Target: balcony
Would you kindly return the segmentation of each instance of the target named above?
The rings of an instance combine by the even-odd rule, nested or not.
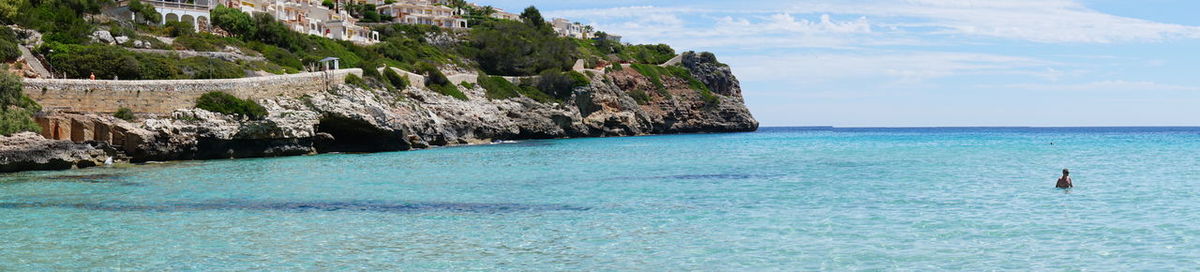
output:
[[[210,0],[197,0],[192,3],[190,3],[179,1],[169,1],[143,0],[142,3],[151,5],[157,8],[180,9],[207,12],[215,7],[215,3]],[[116,3],[121,6],[127,6],[131,0],[123,0]]]

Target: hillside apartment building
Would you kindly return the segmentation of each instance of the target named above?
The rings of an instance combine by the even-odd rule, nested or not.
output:
[[[418,0],[399,0],[389,4],[377,6],[377,9],[380,14],[393,17],[393,22],[405,24],[417,24],[432,25],[445,28],[456,29],[463,29],[467,28],[467,20],[461,16],[462,11],[458,9],[438,3],[441,1]]]
[[[362,44],[371,44],[379,42],[379,34],[368,27],[358,25],[358,20],[343,10],[337,10],[321,5],[322,0],[143,0],[142,2],[153,6],[163,17],[162,22],[182,21],[193,24],[198,32],[210,29],[211,19],[210,12],[218,3],[248,13],[267,13],[282,22],[294,31],[333,39],[344,40]],[[449,0],[335,0],[335,6],[339,6],[345,1],[375,5],[378,13],[392,17],[392,23],[431,25],[451,29],[468,29],[467,20],[462,17],[463,11],[449,6]],[[555,18],[550,22],[554,29],[560,36],[587,39],[593,38],[591,27],[560,18]],[[495,11],[490,17],[508,20],[520,20],[520,16],[494,7]],[[121,0],[119,6],[127,6],[130,0]],[[129,14],[130,19],[135,15]]]

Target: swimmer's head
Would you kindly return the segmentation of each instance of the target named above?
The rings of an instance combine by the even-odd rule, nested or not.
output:
[[[1063,169],[1062,172],[1064,176],[1070,175],[1069,174],[1069,170],[1067,169]]]

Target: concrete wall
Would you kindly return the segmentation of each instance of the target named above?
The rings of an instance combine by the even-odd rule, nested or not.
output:
[[[425,81],[424,76],[406,71],[398,68],[389,67],[398,74],[406,78],[411,86],[426,87],[424,83]],[[383,73],[383,68],[379,68],[380,73]]]
[[[331,86],[344,83],[345,76],[349,74],[362,75],[361,69],[344,69],[334,71],[232,79],[192,80],[124,80],[118,81],[100,80],[60,79],[24,79],[24,93],[43,106],[44,110],[54,110],[66,112],[81,112],[112,113],[123,107],[129,108],[138,113],[168,114],[177,109],[194,107],[195,99],[205,93],[215,91],[225,92],[244,99],[261,99],[282,96],[297,97],[312,93],[328,90]]]
[[[460,85],[464,82],[477,83],[478,75],[479,74],[466,73],[462,74],[455,74],[447,75],[447,79],[454,85]]]

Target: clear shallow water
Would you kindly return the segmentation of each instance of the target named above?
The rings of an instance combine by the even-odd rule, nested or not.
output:
[[[1068,129],[765,129],[756,133],[557,140],[376,154],[339,154],[301,157],[186,162],[125,168],[0,175],[0,270],[709,270],[1197,270],[1200,261],[1200,128]],[[1052,188],[1061,168],[1071,168],[1077,188],[1067,191]]]

